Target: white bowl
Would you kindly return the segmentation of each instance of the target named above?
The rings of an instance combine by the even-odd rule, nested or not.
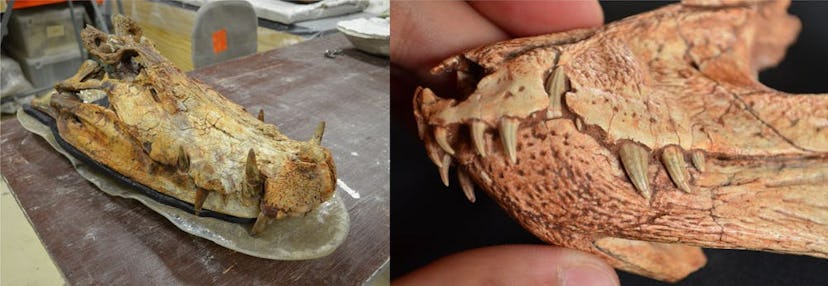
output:
[[[381,18],[376,17],[372,18],[361,18],[350,20],[342,21],[337,24],[338,30],[345,34],[348,39],[356,48],[368,53],[383,56],[389,56],[390,44],[390,20],[387,18]]]

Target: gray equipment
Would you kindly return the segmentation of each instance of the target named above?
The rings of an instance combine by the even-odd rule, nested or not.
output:
[[[192,59],[195,69],[235,58],[255,53],[257,48],[257,32],[258,20],[252,5],[245,1],[217,1],[207,3],[198,9],[192,34]]]

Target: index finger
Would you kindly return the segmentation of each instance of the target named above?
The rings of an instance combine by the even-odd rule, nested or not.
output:
[[[423,80],[427,76],[427,71],[445,58],[471,48],[517,36],[526,36],[567,30],[575,28],[598,25],[604,20],[600,7],[596,1],[543,1],[473,2],[391,1],[391,20],[391,59],[394,64],[415,73]]]

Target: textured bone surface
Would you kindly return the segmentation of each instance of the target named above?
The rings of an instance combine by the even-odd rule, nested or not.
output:
[[[527,230],[549,243],[578,249],[603,257],[616,268],[665,281],[678,281],[707,263],[699,247],[761,250],[828,258],[828,95],[789,94],[768,88],[756,80],[757,71],[777,64],[800,30],[799,20],[787,13],[788,1],[726,1],[702,0],[671,5],[600,27],[500,42],[451,57],[433,69],[433,73],[462,73],[458,87],[477,87],[457,94],[436,94],[427,88],[418,88],[414,100],[414,113],[428,154],[447,179],[448,168],[454,166],[486,192]]]
[[[83,30],[82,39],[93,60],[86,61],[76,75],[57,85],[56,92],[46,99],[33,102],[33,106],[54,117],[61,137],[84,154],[135,181],[174,198],[194,204],[196,211],[206,209],[242,218],[258,218],[264,222],[287,216],[304,215],[332,196],[335,184],[335,169],[330,152],[320,145],[324,125],[320,125],[314,137],[307,141],[295,141],[281,134],[275,126],[261,121],[262,114],[257,118],[209,87],[188,77],[159,54],[150,41],[141,36],[141,30],[127,17],[114,17],[116,35],[108,35],[90,27]],[[99,105],[82,101],[77,95],[90,90],[107,94],[108,104]]]

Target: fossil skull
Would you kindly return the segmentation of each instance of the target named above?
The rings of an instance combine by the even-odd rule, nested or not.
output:
[[[582,250],[602,257],[617,268],[664,281],[678,281],[707,262],[699,247],[751,249],[828,258],[828,95],[787,94],[764,86],[756,80],[758,70],[777,64],[800,30],[800,21],[786,12],[788,1],[765,2],[700,0],[671,5],[600,27],[506,41],[471,50],[443,61],[432,73],[456,72],[459,94],[439,97],[427,88],[418,88],[413,103],[420,136],[445,185],[449,183],[449,169],[454,165],[466,196],[474,202],[474,182],[483,189],[521,225],[548,243]]]
[[[253,235],[261,232],[273,219],[306,214],[333,195],[336,173],[330,151],[321,145],[324,124],[320,124],[312,138],[307,141],[295,141],[280,133],[276,126],[263,122],[263,113],[259,113],[258,119],[208,86],[188,77],[160,54],[149,40],[141,36],[141,28],[128,18],[116,15],[113,19],[116,35],[108,35],[89,26],[82,31],[83,44],[95,60],[87,60],[74,76],[57,85],[56,92],[49,97],[33,102],[33,106],[55,118],[61,138],[86,155],[119,173],[158,192],[192,204],[196,214],[205,209],[244,219],[257,219],[252,229]],[[107,104],[84,103],[85,96],[106,96]]]

